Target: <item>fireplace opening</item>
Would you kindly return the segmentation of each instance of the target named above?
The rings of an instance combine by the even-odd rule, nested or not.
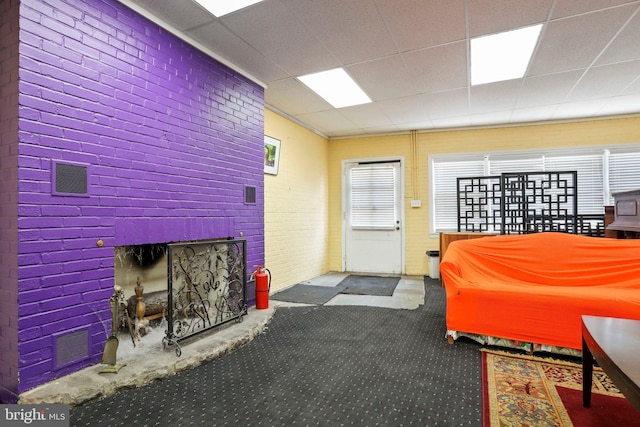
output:
[[[164,243],[152,244],[121,246],[115,248],[115,283],[123,288],[126,298],[134,294],[134,290],[138,279],[142,282],[147,292],[160,291],[166,291],[167,287],[167,274],[166,257],[167,245]]]

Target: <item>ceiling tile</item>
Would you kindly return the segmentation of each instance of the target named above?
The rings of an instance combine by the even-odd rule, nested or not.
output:
[[[471,125],[476,126],[481,126],[498,125],[510,122],[511,116],[511,111],[498,111],[496,112],[492,112],[476,114],[472,114],[470,117],[470,121]]]
[[[362,128],[362,132],[358,133],[352,133],[349,135],[356,136],[362,136],[363,132],[370,135],[378,135],[383,134],[396,133],[402,130],[394,125],[387,125],[385,126],[378,126]]]
[[[396,126],[399,132],[409,132],[413,130],[426,129],[433,129],[434,127],[433,122],[429,120],[421,120],[417,121],[405,123]]]
[[[599,100],[570,102],[559,105],[555,112],[554,111],[553,119],[560,120],[577,119],[587,117],[595,117],[600,109],[605,106],[607,101],[603,99]]]
[[[469,36],[472,37],[500,32],[541,23],[546,21],[552,6],[554,0],[538,0],[534,1],[526,0],[468,0],[468,24]]]
[[[512,123],[521,123],[542,121],[546,121],[551,120],[556,109],[557,105],[551,104],[547,105],[535,107],[520,108],[513,110],[510,121]]]
[[[623,95],[639,93],[640,91],[640,76],[639,76],[623,91]]]
[[[392,99],[379,102],[380,108],[381,110],[394,124],[399,125],[425,120],[426,121],[430,119],[425,103],[426,95],[417,95],[408,97]]]
[[[382,112],[377,104],[371,103],[361,105],[343,108],[340,111],[343,116],[360,128],[373,128],[387,126],[392,124],[388,117]]]
[[[460,116],[468,114],[469,110],[469,97],[468,90],[465,88],[452,91],[433,93],[423,97],[424,105],[428,112],[431,119],[438,119],[448,117]]]
[[[625,4],[635,2],[632,0],[556,0],[553,10],[552,19],[554,19],[576,15]]]
[[[329,110],[333,107],[295,78],[290,78],[270,83],[265,92],[265,102],[270,105],[290,115],[297,115]]]
[[[475,86],[471,86],[470,97],[470,113],[476,115],[495,112],[501,112],[513,109],[515,107],[521,83],[521,79],[512,80]]]
[[[197,3],[190,1],[165,1],[143,0],[132,0],[131,3],[135,4],[150,12],[155,16],[168,23],[176,29],[183,31],[200,26],[206,23],[215,20],[215,17],[208,12]]]
[[[596,63],[598,65],[640,59],[640,49],[639,45],[640,39],[640,4],[636,10],[628,8],[629,12],[635,12],[635,14],[626,24],[615,38],[598,59]]]
[[[610,115],[623,114],[637,114],[638,105],[640,105],[640,90],[639,92],[629,95],[613,97],[607,100],[607,101],[598,112],[598,114]]]
[[[394,55],[377,60],[358,64],[346,67],[347,71],[358,84],[372,100],[377,101],[384,99],[402,97],[418,93],[412,84],[412,80],[401,56],[399,55]]]
[[[332,110],[314,113],[298,115],[295,118],[312,126],[316,129],[328,136],[334,136],[339,135],[344,132],[349,132],[360,131],[360,129],[352,122],[345,118],[340,111],[336,109]]]
[[[431,0],[427,2],[423,0],[407,0],[399,1],[377,0],[376,3],[390,33],[400,52],[405,52],[426,47],[430,47],[455,41],[462,40],[466,37],[464,0]]]
[[[640,61],[632,61],[628,62],[589,68],[578,84],[567,98],[568,101],[577,101],[604,98],[611,94],[621,94],[626,87],[633,83],[636,78],[640,75]]]
[[[468,86],[467,59],[467,42],[457,42],[403,54],[403,57],[418,91],[422,93],[428,93],[442,91],[464,87]]]
[[[463,115],[465,116],[459,116],[440,118],[433,118],[432,123],[434,128],[452,128],[467,127],[471,125],[469,116]]]
[[[255,76],[265,82],[282,79],[290,75],[270,59],[259,52],[239,38],[225,27],[216,21],[206,24],[186,33],[196,41],[211,48],[215,52],[224,58],[233,58],[233,63],[242,69],[253,72]]]
[[[394,54],[398,52],[374,3],[369,0],[331,1],[331,19],[326,19],[328,2],[313,0],[282,0],[286,7],[290,8],[342,65],[346,65]]]
[[[538,75],[585,68],[591,65],[615,35],[628,18],[630,6],[620,7],[559,20],[548,23],[543,30],[542,37],[530,67],[529,75]],[[598,27],[598,31],[592,30]]]
[[[292,11],[285,7],[278,1],[267,1],[245,9],[240,13],[235,13],[224,17],[220,20],[227,28],[265,56],[269,58],[292,76],[297,76],[309,73],[333,68],[340,65],[337,61],[322,44],[295,15]]]
[[[520,90],[516,107],[523,108],[557,104],[563,101],[583,74],[585,70],[576,70],[567,72],[531,77],[525,79]]]

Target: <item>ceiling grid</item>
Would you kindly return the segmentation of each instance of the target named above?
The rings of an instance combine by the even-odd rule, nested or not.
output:
[[[267,106],[330,138],[469,127],[474,126],[499,126],[632,115],[640,113],[640,0],[429,0],[352,0],[345,2],[326,0],[267,0],[216,19],[194,1],[120,0],[124,4],[155,18],[174,33],[207,49],[266,85],[265,100]],[[540,38],[524,78],[475,86],[470,85],[469,47],[471,38],[524,27],[543,23]],[[372,99],[372,103],[335,109],[298,80],[300,75],[327,70],[341,66]]]

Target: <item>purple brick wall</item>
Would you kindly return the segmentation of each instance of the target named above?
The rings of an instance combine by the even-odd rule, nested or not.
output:
[[[18,309],[16,303],[18,299],[18,263],[17,259],[18,235],[17,219],[18,215],[18,161],[17,157],[18,147],[18,58],[19,35],[18,28],[19,4],[17,0],[1,0],[0,5],[0,402],[10,402],[16,400],[18,384]]]
[[[19,348],[20,392],[100,361],[110,319],[108,300],[113,288],[114,246],[239,236],[241,231],[247,240],[247,263],[250,271],[252,264],[262,264],[264,257],[263,212],[263,124],[264,88],[234,72],[113,0],[23,0],[20,7],[19,170],[18,238]],[[90,357],[56,369],[54,336],[88,328]],[[60,195],[52,188],[52,170],[57,162],[87,167],[88,196]],[[244,204],[246,185],[257,187],[257,204]]]

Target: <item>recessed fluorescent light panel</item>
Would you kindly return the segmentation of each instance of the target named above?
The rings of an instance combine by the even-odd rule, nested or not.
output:
[[[471,39],[471,84],[476,85],[519,78],[524,76],[539,37],[542,25],[538,25],[515,30]]]
[[[230,13],[260,2],[264,0],[194,0],[210,12],[216,17],[220,17]]]
[[[347,73],[344,69],[340,68],[330,70],[306,75],[298,77],[299,80],[323,98],[335,108],[338,108],[362,104],[371,102],[371,100]]]

